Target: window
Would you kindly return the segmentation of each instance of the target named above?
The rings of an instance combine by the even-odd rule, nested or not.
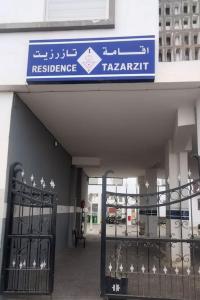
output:
[[[175,38],[175,45],[177,46],[181,44],[181,39],[179,35],[176,35]]]
[[[98,203],[92,203],[92,213],[96,213],[97,215],[98,211]]]
[[[197,19],[193,19],[193,24],[197,24]]]
[[[190,60],[190,50],[191,49],[187,48],[185,50],[185,60]]]
[[[166,28],[169,28],[171,24],[170,20],[167,20],[166,23]]]
[[[180,13],[180,10],[178,5],[175,5],[174,10],[174,14],[177,15]]]
[[[197,11],[197,7],[198,6],[194,5],[192,7],[192,12],[195,14]]]
[[[189,35],[185,35],[184,38],[184,42],[187,46],[189,43]]]
[[[198,42],[198,35],[194,35],[193,40],[194,40],[194,44],[197,44]]]
[[[47,0],[46,13],[46,17],[47,21],[66,21],[95,20],[99,20],[108,19],[109,17],[109,1],[107,0],[71,0]]]
[[[166,15],[170,15],[170,7],[166,7],[165,10]]]
[[[162,51],[159,51],[159,61],[162,62],[163,60],[162,55]]]
[[[198,47],[199,48],[195,48],[195,60],[200,60],[200,48]],[[199,200],[200,200],[200,199],[199,198]]]
[[[198,235],[200,235],[200,224],[198,224]]]
[[[192,22],[192,24],[193,28],[197,28],[198,26],[198,17],[193,17]]]
[[[172,61],[171,50],[167,50],[167,62],[171,62]]]
[[[5,2],[3,14],[7,18],[0,18],[0,26],[1,32],[13,32],[27,31],[60,30],[100,28],[114,28],[115,22],[115,0],[42,0],[44,1],[36,0],[36,4],[34,0],[23,1],[23,9],[19,9],[19,3],[15,0],[8,0],[3,2]],[[11,6],[13,10],[9,10]],[[0,14],[2,14],[1,10]]]
[[[188,28],[189,26],[189,18],[185,18],[183,21],[184,28]]]
[[[184,13],[187,14],[188,12],[188,5],[185,4],[183,8]]]
[[[178,49],[176,49],[175,54],[175,59],[176,61],[180,61],[181,59],[181,51],[178,47]]]
[[[176,19],[174,25],[175,30],[176,29],[180,29],[180,23],[179,19]]]
[[[171,44],[171,37],[169,36],[167,37],[166,38],[166,43],[169,47]]]

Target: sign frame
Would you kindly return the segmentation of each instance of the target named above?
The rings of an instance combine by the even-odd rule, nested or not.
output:
[[[27,73],[26,79],[29,84],[40,83],[66,83],[79,82],[132,81],[154,81],[155,77],[155,35],[147,35],[149,36],[93,38],[56,40],[31,40],[29,43],[29,49]]]

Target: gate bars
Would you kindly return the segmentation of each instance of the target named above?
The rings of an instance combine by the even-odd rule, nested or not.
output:
[[[21,164],[17,163],[12,166],[10,170],[9,188],[7,214],[5,229],[4,250],[2,272],[1,288],[3,292],[25,294],[48,294],[53,292],[54,272],[55,248],[57,197],[53,191],[47,191],[43,177],[41,183],[42,188],[37,188],[32,174],[31,179],[31,185],[27,184],[24,178],[24,172]],[[51,180],[51,187],[52,189],[56,186]]]
[[[200,238],[195,218],[197,218],[195,206],[198,200],[200,193],[200,179],[193,181],[189,179],[187,184],[176,188],[149,194],[138,194],[118,193],[107,191],[106,180],[108,171],[103,178],[102,185],[102,213],[101,246],[101,296],[106,298],[133,299],[142,299],[195,300],[200,299]],[[127,216],[131,212],[134,217],[131,224],[127,220]],[[165,210],[165,218],[161,217],[161,210]],[[110,224],[110,216],[112,213],[112,224]]]

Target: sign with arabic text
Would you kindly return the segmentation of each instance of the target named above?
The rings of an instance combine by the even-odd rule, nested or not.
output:
[[[103,81],[119,81],[123,80],[130,81],[142,81],[149,80],[153,81],[155,76],[155,36],[141,36],[139,37],[130,37],[87,39],[71,40],[34,40],[29,42],[28,68],[27,73],[27,83],[53,82],[57,83],[62,82]]]

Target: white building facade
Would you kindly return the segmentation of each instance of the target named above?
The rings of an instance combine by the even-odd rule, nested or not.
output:
[[[87,203],[87,193],[88,177],[102,176],[110,168],[117,177],[137,177],[140,185],[140,192],[146,191],[146,181],[150,184],[150,193],[156,190],[157,178],[168,178],[169,187],[174,188],[187,183],[189,169],[191,178],[199,178],[197,164],[191,156],[195,154],[200,155],[200,83],[199,36],[192,43],[194,49],[193,54],[186,54],[191,45],[176,45],[176,39],[171,39],[171,27],[163,32],[159,26],[159,0],[76,0],[72,1],[66,0],[32,0],[28,1],[0,0],[0,155],[0,177],[1,239],[3,244],[9,185],[9,170],[12,163],[20,162],[29,178],[32,172],[39,183],[43,176],[48,183],[54,178],[58,195],[57,224],[57,252],[72,244],[72,229],[81,222],[79,214],[82,200]],[[51,81],[38,78],[35,83],[27,78],[30,42],[47,44],[73,41],[77,44],[82,38],[89,43],[98,39],[105,40],[115,39],[121,41],[133,37],[143,39],[147,36],[155,40],[155,74],[151,74],[151,80],[142,79],[110,77],[95,78],[91,81],[70,79]],[[191,1],[190,6],[196,6],[194,22],[195,32],[199,30],[199,1]],[[168,15],[168,6],[172,10],[171,3],[161,1],[160,17],[171,19]],[[114,51],[107,48],[104,53],[107,58],[117,55],[115,51],[124,56],[120,43]],[[151,235],[155,236],[157,217],[152,217]],[[147,48],[140,48],[140,55],[147,55]],[[195,211],[195,227],[198,228],[199,220]],[[199,210],[197,198],[193,209]],[[140,67],[132,64],[129,71]],[[133,51],[126,51],[126,55],[133,55]],[[104,63],[104,72],[110,63]],[[40,52],[33,52],[37,55],[47,55]],[[177,36],[182,36],[179,27]],[[181,52],[181,59],[175,59]],[[160,30],[160,51],[159,48],[159,28]],[[77,54],[73,49],[71,56]],[[173,229],[173,220],[169,225]],[[189,211],[187,204],[184,211]],[[88,71],[88,76],[93,69]],[[189,16],[183,16],[186,20]],[[176,50],[172,50],[173,44]],[[62,54],[57,52],[58,57]]]

